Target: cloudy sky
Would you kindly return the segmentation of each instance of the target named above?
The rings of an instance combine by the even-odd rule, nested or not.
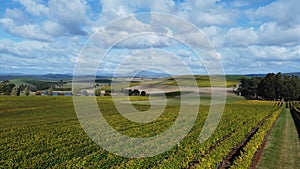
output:
[[[90,38],[97,32],[102,31],[101,35],[103,46],[110,46],[112,41],[121,36],[130,35],[138,29],[147,32],[159,29],[149,25],[142,19],[133,17],[111,29],[101,29],[106,25],[117,19],[133,14],[147,12],[159,12],[177,16],[196,26],[209,40],[219,56],[225,72],[229,74],[242,74],[276,72],[300,72],[300,0],[168,0],[155,1],[139,0],[134,1],[114,0],[13,0],[9,1],[1,0],[0,11],[0,74],[7,73],[39,74],[52,73],[72,73],[77,62],[80,52]],[[186,48],[180,47],[174,39],[156,34],[144,34],[139,36],[133,36],[115,45],[113,50],[108,53],[104,62],[100,64],[99,69],[106,73],[114,70],[117,64],[125,62],[117,62],[125,59],[127,64],[140,61],[147,62],[148,55],[158,55],[153,50],[171,52],[190,66],[194,73],[204,73],[196,68],[201,67],[201,63],[194,59],[194,53]],[[159,56],[153,57],[151,62],[178,69],[170,57],[159,51]],[[127,68],[123,64],[124,72],[132,70],[132,65]],[[172,36],[174,30],[168,30],[163,32]],[[181,24],[173,23],[175,27],[182,28]],[[162,26],[166,22],[162,20]]]

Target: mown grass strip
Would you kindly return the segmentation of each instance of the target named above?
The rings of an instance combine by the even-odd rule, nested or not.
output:
[[[275,169],[287,168],[296,169],[300,168],[300,154],[299,141],[295,125],[291,116],[289,109],[285,109],[287,110],[279,115],[277,122],[272,131],[269,138],[266,146],[264,150],[261,158],[258,164],[257,168],[260,169],[274,168]]]

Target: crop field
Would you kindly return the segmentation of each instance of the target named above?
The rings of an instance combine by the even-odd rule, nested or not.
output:
[[[148,79],[146,78],[142,80],[141,78],[133,78],[135,79],[127,78],[118,78],[111,80],[112,82],[112,86],[107,86],[109,80],[107,79],[99,79],[95,81],[100,85],[102,90],[109,90],[111,89],[118,90],[122,88],[126,88],[130,87],[134,88],[135,86],[144,85],[165,85],[171,87],[179,86],[178,85],[179,83],[181,87],[195,86],[193,87],[211,87],[210,77],[206,75],[183,75],[179,76],[159,78],[153,78]],[[225,83],[218,77],[213,77],[216,81],[214,85],[216,85],[213,87],[229,87],[229,88],[233,87],[237,84],[239,83],[240,79],[244,78],[248,78],[245,76],[231,75],[227,75],[225,76],[226,78]],[[69,84],[67,82],[66,86],[71,84]]]
[[[145,81],[144,83],[148,84],[152,84],[171,85],[175,85],[175,86],[179,83],[183,86],[193,86],[196,81],[197,86],[200,87],[209,87],[211,86],[210,77],[206,75],[193,75],[195,76],[188,75],[184,75],[182,76],[175,76],[171,78],[170,77],[164,78],[160,78],[155,80]],[[244,77],[245,76],[233,76],[227,75],[226,78],[226,84],[223,84],[219,77],[214,77],[212,78],[219,79],[215,86],[229,87],[233,87],[235,85],[239,83],[240,79]]]
[[[0,121],[0,151],[1,155],[0,164],[0,168],[35,168],[39,167],[68,168],[74,167],[83,168],[197,168],[213,168],[225,166],[234,167],[247,167],[251,165],[251,162],[256,150],[260,145],[266,133],[281,111],[282,107],[282,103],[277,102],[257,101],[249,101],[241,100],[226,104],[225,110],[220,123],[213,135],[201,145],[198,138],[208,112],[209,106],[201,104],[197,119],[193,127],[187,136],[177,145],[170,150],[162,154],[152,157],[135,159],[122,157],[112,154],[101,148],[89,138],[82,128],[75,113],[71,97],[0,97],[1,108],[0,113],[1,120]],[[99,97],[97,99],[100,108],[106,120],[117,130],[121,133],[133,137],[148,137],[156,135],[167,129],[172,125],[178,114],[179,106],[174,104],[167,106],[163,114],[153,122],[145,124],[131,122],[120,115],[115,108],[113,103],[111,97]],[[140,110],[146,110],[150,105],[136,104],[135,107]],[[135,101],[141,100],[140,97],[131,97]]]

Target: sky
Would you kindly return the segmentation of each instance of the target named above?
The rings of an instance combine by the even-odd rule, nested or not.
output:
[[[194,74],[202,74],[206,72],[201,59],[201,53],[199,59],[193,50],[183,45],[178,45],[180,42],[172,37],[174,30],[160,27],[167,24],[168,20],[161,20],[161,24],[151,25],[146,18],[130,17],[125,23],[121,23],[113,28],[109,29],[104,26],[122,18],[127,17],[133,14],[149,12],[157,12],[167,14],[181,18],[192,24],[204,34],[215,50],[226,74],[247,74],[275,72],[300,72],[300,0],[294,0],[181,0],[162,0],[158,1],[146,0],[125,1],[120,0],[0,0],[0,74],[12,74],[16,73],[29,74],[45,74],[49,73],[72,74],[82,52],[94,35],[98,33],[102,40],[102,46],[112,46],[111,42],[116,41],[121,37],[129,37],[114,45],[99,65],[99,72],[105,73],[114,72],[118,66],[122,68],[121,74],[146,67],[142,65],[150,61],[153,65],[160,65],[171,70],[180,70],[182,65],[173,63],[174,58],[166,53],[171,53],[188,66]],[[131,33],[141,29],[149,33],[137,36]],[[163,33],[171,37],[150,33],[161,28]],[[183,28],[182,24],[174,22],[172,26],[178,29]],[[143,66],[131,66],[135,63]]]

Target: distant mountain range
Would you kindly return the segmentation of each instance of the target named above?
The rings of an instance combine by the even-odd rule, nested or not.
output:
[[[65,81],[69,81],[72,80],[73,76],[72,74],[52,74],[36,75],[16,74],[0,74],[0,81],[13,79],[24,78],[39,80],[43,80],[52,81],[50,80],[56,81],[61,80]],[[126,73],[114,75],[112,74],[97,74],[96,79],[103,78],[122,77],[146,78],[154,78],[167,77],[171,76],[167,73],[155,71],[149,71],[143,70],[141,71],[137,70],[133,70],[133,71]],[[245,74],[243,75],[230,75],[233,76],[239,76],[258,77],[263,77],[267,74]],[[300,72],[293,72],[289,73],[281,73],[283,74],[292,75],[300,77]],[[88,77],[94,77],[94,75],[82,75],[83,78]]]
[[[265,74],[247,74],[244,76],[257,77],[263,77],[267,75]],[[291,75],[296,76],[300,77],[300,72],[291,72],[289,73],[283,73],[281,74],[286,74],[290,76],[293,76]]]
[[[69,74],[50,74],[38,75],[34,75],[18,74],[10,74],[4,75],[6,74],[1,74],[0,77],[0,81],[4,80],[19,79],[19,78],[26,79],[44,80],[49,80],[47,81],[55,80],[53,81],[60,80],[68,80],[72,79],[73,76]]]
[[[300,72],[294,72],[292,73],[287,73],[285,74],[292,75],[300,77]]]
[[[158,78],[159,77],[167,77],[171,75],[166,73],[160,72],[147,71],[143,70],[139,71],[140,70],[135,70],[133,71],[132,71],[128,73],[122,75],[122,76],[131,77],[139,78],[146,77]]]
[[[72,80],[73,76],[72,74],[50,74],[36,75],[16,74],[0,74],[0,81],[6,80],[17,79],[21,79],[19,78],[26,79],[44,80],[51,81],[51,80],[56,81],[60,80],[67,81]],[[97,74],[96,77],[97,79],[102,78],[122,77],[131,77],[136,78],[149,77],[153,78],[166,77],[170,76],[169,74],[142,70],[142,71],[135,70],[127,73],[119,74],[116,75],[103,73],[104,74]],[[92,78],[96,76],[94,75],[82,75],[79,77],[86,78]]]

